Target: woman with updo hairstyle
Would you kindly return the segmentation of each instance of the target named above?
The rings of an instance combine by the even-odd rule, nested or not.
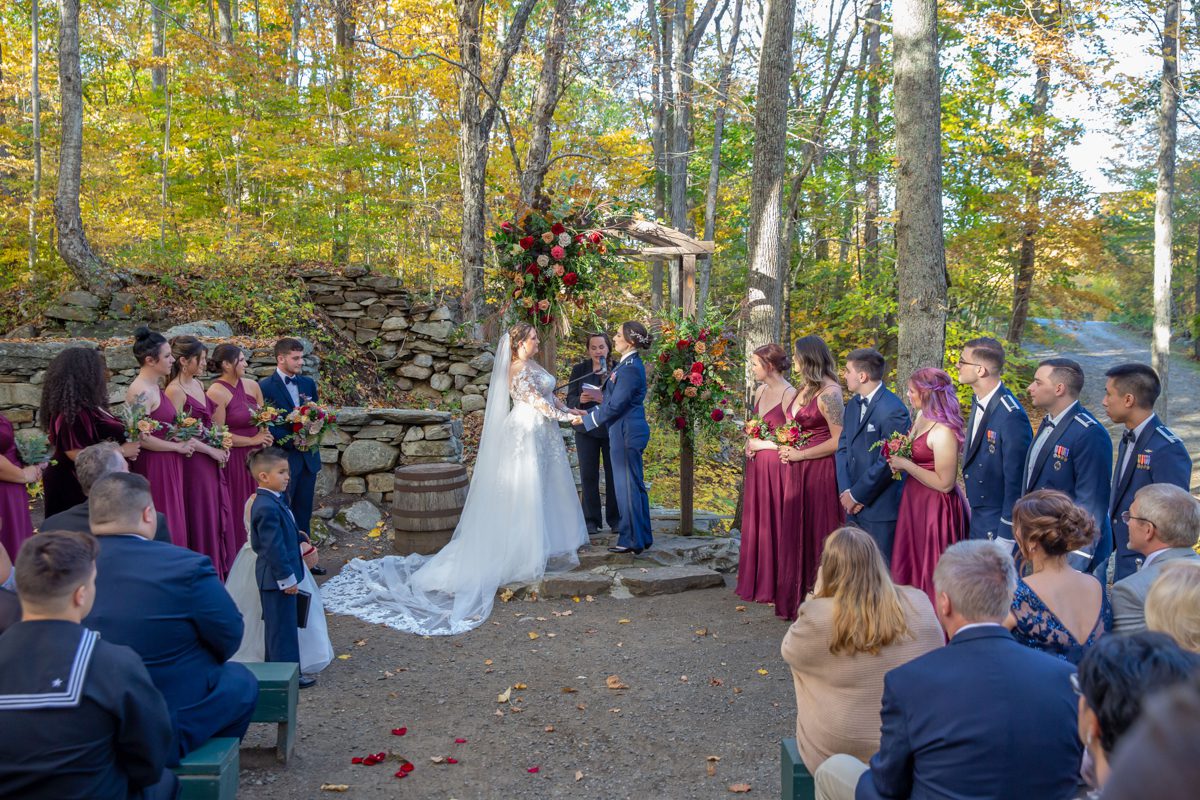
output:
[[[38,421],[49,439],[52,462],[42,474],[46,517],[68,510],[86,500],[75,473],[74,458],[85,448],[105,440],[120,443],[123,456],[131,460],[137,459],[141,449],[138,441],[127,443],[124,426],[108,409],[108,373],[103,355],[96,348],[70,347],[61,351],[48,365],[43,381]]]
[[[246,377],[247,361],[245,352],[237,344],[223,343],[215,347],[209,360],[211,370],[219,376],[210,385],[206,394],[213,404],[212,419],[215,424],[225,425],[230,432],[233,444],[224,472],[228,486],[230,506],[234,513],[234,552],[239,551],[248,539],[248,531],[242,521],[242,514],[237,513],[256,492],[257,484],[248,466],[248,459],[254,452],[272,443],[273,437],[268,430],[260,430],[253,421],[252,415],[265,404],[261,389],[256,381]]]
[[[607,425],[613,464],[614,480],[620,515],[618,543],[608,550],[617,553],[639,553],[651,546],[652,540],[648,496],[643,477],[643,453],[649,439],[649,427],[646,421],[644,402],[647,390],[646,370],[638,352],[651,347],[652,339],[644,324],[636,321],[622,323],[614,340],[614,348],[621,357],[605,382],[601,405],[572,422],[590,432]]]
[[[610,447],[607,428],[602,426],[590,432],[577,427],[574,432],[580,475],[583,510],[589,536],[600,532],[606,522],[609,529],[615,532],[619,529],[620,515],[616,497]],[[573,366],[568,384],[566,402],[569,407],[589,411],[598,406],[603,396],[603,386],[614,363],[612,359],[612,340],[605,331],[587,333],[585,341],[586,357]],[[605,502],[601,503],[599,480],[601,460],[605,476]]]
[[[1112,614],[1101,582],[1093,576],[1079,572],[1069,565],[1068,557],[1072,552],[1093,542],[1099,529],[1091,515],[1060,491],[1044,489],[1031,492],[1018,500],[1013,509],[1013,531],[1021,557],[1032,569],[1031,574],[1018,580],[1009,615],[1005,622],[1018,642],[1075,664],[1079,662],[1090,647],[1112,627]]]
[[[190,549],[208,556],[223,581],[227,575],[240,546],[236,541],[235,522],[225,468],[230,456],[229,451],[197,439],[193,456],[183,460],[183,490]],[[205,431],[214,428],[213,404],[206,394],[199,377],[207,372],[207,346],[193,335],[180,335],[172,338],[169,342],[174,360],[165,392],[177,411],[185,417],[197,420]]]
[[[787,474],[796,468],[778,458],[779,447],[773,438],[747,440],[745,451],[742,536],[735,593],[748,602],[775,603],[781,592],[777,546],[782,540],[792,537],[793,532],[785,529],[784,510],[787,487]],[[785,423],[785,411],[797,393],[785,377],[789,359],[783,348],[774,342],[756,348],[751,357],[751,372],[757,385],[753,398],[753,416],[763,422],[768,429],[764,436]]]
[[[183,493],[183,461],[197,450],[195,438],[182,442],[173,441],[171,437],[178,410],[161,385],[171,374],[175,361],[171,346],[162,335],[144,326],[136,329],[132,350],[140,371],[125,393],[125,404],[141,406],[148,418],[160,424],[157,430],[141,436],[142,451],[130,470],[147,478],[156,510],[166,516],[172,542],[179,546],[188,547],[189,535]]]

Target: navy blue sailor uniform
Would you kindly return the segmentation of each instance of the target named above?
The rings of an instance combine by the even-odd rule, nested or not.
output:
[[[1128,548],[1128,525],[1121,518],[1122,514],[1130,509],[1136,493],[1144,486],[1156,483],[1174,484],[1186,490],[1190,489],[1192,461],[1182,440],[1161,422],[1156,415],[1151,415],[1134,441],[1136,429],[1123,432],[1113,473],[1109,513],[1115,544],[1115,570],[1111,576],[1114,583],[1136,572],[1143,557]]]
[[[1060,423],[1054,424],[1049,417],[1043,419],[1026,458],[1024,493],[1040,489],[1055,489],[1065,493],[1093,516],[1099,529],[1097,541],[1072,553],[1070,563],[1077,568],[1094,573],[1106,562],[1113,549],[1113,538],[1108,510],[1110,495],[1110,471],[1113,455],[1112,441],[1107,430],[1077,401],[1062,413]]]
[[[22,621],[0,636],[0,797],[30,800],[142,800],[175,797],[177,780],[164,768],[173,742],[172,725],[166,702],[153,683],[139,655],[130,648],[104,641],[96,632],[67,620]]]
[[[978,399],[974,400],[966,428],[967,435],[971,437],[964,447],[962,468],[966,497],[971,509],[970,534],[971,539],[996,539],[1013,540],[1011,515],[1013,506],[1022,493],[1025,465],[1033,434],[1027,413],[1007,386],[1000,383],[982,413]],[[972,436],[978,415],[982,415],[977,432]]]

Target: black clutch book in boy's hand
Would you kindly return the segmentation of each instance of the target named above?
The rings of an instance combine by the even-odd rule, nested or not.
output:
[[[302,629],[306,628],[311,602],[311,593],[303,590],[299,590],[296,597],[297,601],[297,627]]]

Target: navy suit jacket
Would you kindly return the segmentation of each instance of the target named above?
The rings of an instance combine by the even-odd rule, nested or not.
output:
[[[1092,572],[1106,562],[1113,549],[1113,537],[1109,514],[1110,481],[1113,458],[1112,442],[1108,431],[1078,402],[1058,426],[1052,429],[1033,466],[1030,479],[1024,482],[1023,493],[1039,489],[1054,489],[1064,492],[1093,516],[1099,528],[1099,537],[1091,547],[1081,548],[1080,555],[1086,553],[1086,558],[1072,558],[1073,566]],[[1038,433],[1044,429],[1046,422],[1044,418]]]
[[[882,385],[867,408],[865,416],[860,423],[860,398],[856,395],[847,404],[835,459],[839,494],[849,489],[854,499],[865,507],[856,515],[865,521],[879,522],[896,520],[902,492],[903,480],[894,480],[879,448],[870,449],[875,443],[889,439],[895,433],[907,433],[911,424],[908,410],[896,395]]]
[[[583,418],[583,426],[589,432],[607,424],[610,442],[621,444],[630,449],[640,449],[645,447],[649,439],[649,428],[645,415],[644,402],[647,391],[647,382],[645,368],[639,354],[635,352],[630,356],[622,360],[611,372],[603,388],[603,403]]]
[[[289,412],[297,408],[277,370],[258,382],[266,403],[285,412]],[[315,474],[321,469],[320,457],[317,447],[305,453],[298,450],[290,440],[278,446],[289,452],[289,460],[300,459],[307,468]],[[310,377],[302,374],[294,378],[302,403],[308,400],[319,402],[316,382]],[[276,425],[270,427],[270,432],[277,443],[292,432],[287,425]]]
[[[1077,703],[1068,679],[1074,670],[1069,663],[1018,644],[1003,626],[991,625],[959,632],[947,645],[894,669],[885,676],[881,715],[881,746],[857,785],[856,800],[907,798],[914,800],[1010,800],[1021,798],[1053,800],[1072,796],[1078,782],[1082,747],[1077,735]]]
[[[962,471],[967,500],[971,508],[971,538],[981,539],[996,538],[1013,539],[1011,516],[1013,506],[1022,494],[1023,471],[1032,437],[1032,429],[1026,412],[1012,392],[1001,383],[983,415],[978,432],[963,453]],[[978,403],[974,403],[966,427],[967,435],[972,431],[979,411]]]
[[[209,557],[171,544],[147,540],[137,535],[101,535],[97,564],[96,599],[91,612],[82,624],[100,633],[107,642],[129,646],[141,656],[151,678],[165,698],[172,712],[198,704],[208,696],[224,663],[239,649],[244,629],[242,616],[218,577]]]
[[[1124,473],[1120,471],[1121,461],[1118,447],[1118,459],[1114,467],[1111,495],[1108,514],[1112,527],[1117,558],[1115,580],[1120,580],[1136,572],[1136,564],[1141,555],[1128,548],[1128,525],[1121,520],[1121,514],[1129,509],[1138,490],[1147,485],[1155,483],[1169,483],[1190,491],[1192,461],[1181,439],[1153,415],[1134,444]]]
[[[305,539],[299,530],[285,499],[278,497],[270,491],[259,488],[251,509],[251,545],[258,557],[255,568],[259,589],[267,591],[280,591],[279,582],[284,582],[291,578],[297,583],[304,578],[304,570],[299,544]]]

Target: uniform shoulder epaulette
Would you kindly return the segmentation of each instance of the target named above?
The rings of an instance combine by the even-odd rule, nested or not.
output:
[[[1079,411],[1074,417],[1074,421],[1080,424],[1085,428],[1089,428],[1099,423],[1086,411]]]
[[[1165,425],[1160,425],[1156,427],[1156,431],[1167,440],[1168,443],[1177,443],[1182,441],[1180,437],[1175,434]]]
[[[1000,400],[1003,406],[1010,412],[1016,412],[1021,409],[1019,402],[1011,395],[1005,394],[1000,397]]]

